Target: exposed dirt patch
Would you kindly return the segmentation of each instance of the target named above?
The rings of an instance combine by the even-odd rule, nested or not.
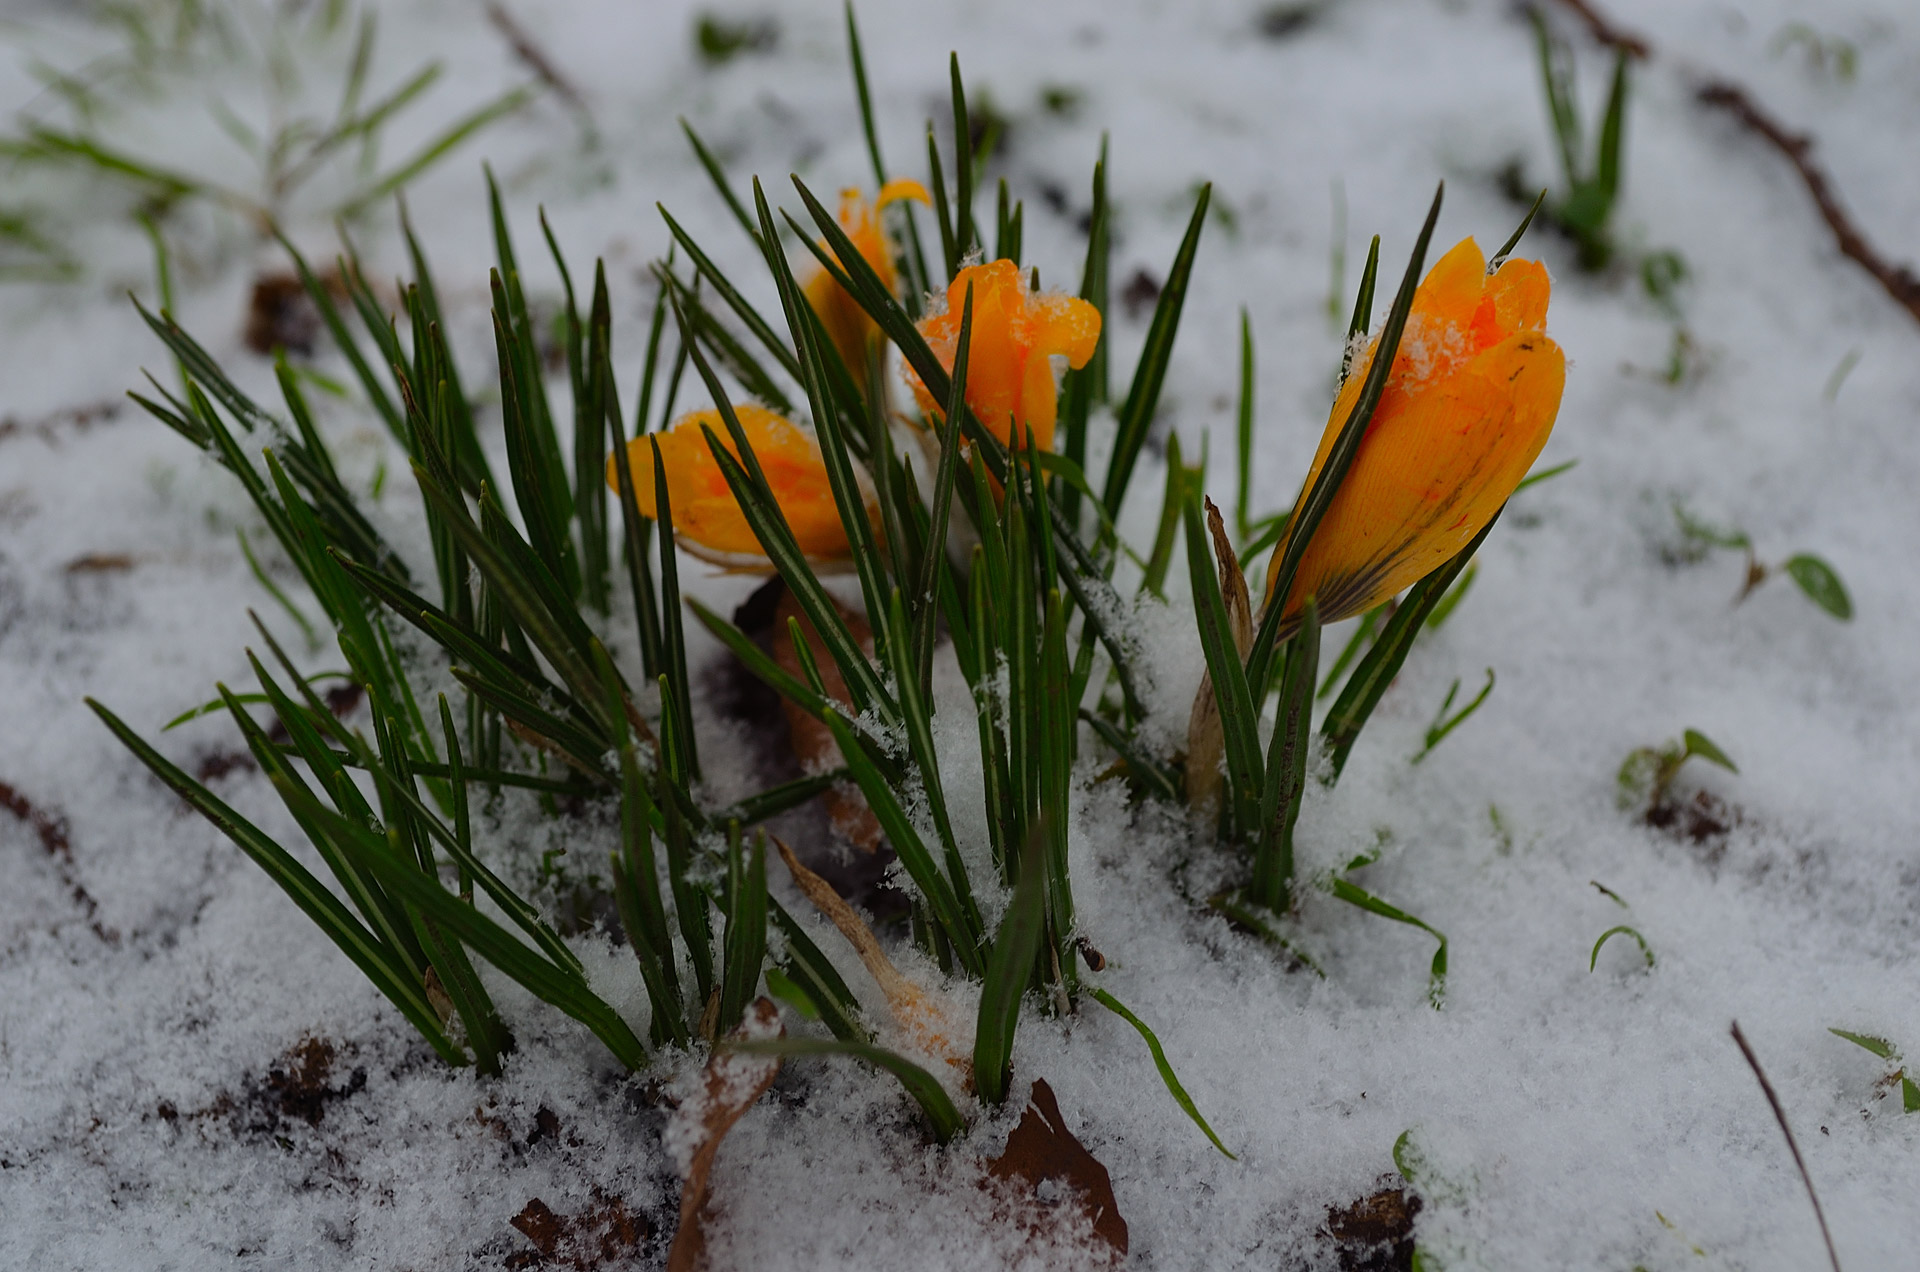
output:
[[[1377,1191],[1346,1206],[1329,1207],[1322,1237],[1332,1246],[1341,1272],[1412,1272],[1414,1251],[1413,1228],[1423,1204],[1419,1196],[1392,1182],[1393,1177],[1386,1176]]]
[[[1666,792],[1649,807],[1643,819],[1646,824],[1696,848],[1707,866],[1717,866],[1726,854],[1729,835],[1746,820],[1738,808],[1705,790],[1696,790],[1690,793]]]

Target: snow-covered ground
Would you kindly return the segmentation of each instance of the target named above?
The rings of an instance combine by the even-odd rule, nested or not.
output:
[[[1096,786],[1074,806],[1075,878],[1084,930],[1112,963],[1100,980],[1156,1028],[1188,1090],[1240,1160],[1217,1154],[1167,1097],[1136,1034],[1102,1011],[1022,1025],[1015,1080],[1047,1077],[1077,1133],[1110,1170],[1140,1268],[1334,1267],[1326,1213],[1375,1191],[1403,1131],[1428,1159],[1417,1235],[1433,1268],[1808,1269],[1826,1259],[1810,1205],[1762,1092],[1728,1034],[1738,1019],[1779,1091],[1847,1268],[1911,1267],[1920,1241],[1920,1125],[1879,1082],[1890,1068],[1828,1028],[1885,1036],[1920,1057],[1920,554],[1920,325],[1844,259],[1785,160],[1691,95],[1689,75],[1726,74],[1811,134],[1858,224],[1895,260],[1920,258],[1920,21],[1893,2],[1615,3],[1612,12],[1662,54],[1635,74],[1619,232],[1628,254],[1672,248],[1688,265],[1675,319],[1648,300],[1630,269],[1586,277],[1551,230],[1527,239],[1556,277],[1549,330],[1571,359],[1559,425],[1541,461],[1579,466],[1515,498],[1455,616],[1416,649],[1338,788],[1302,819],[1311,870],[1385,843],[1364,884],[1448,934],[1452,961],[1444,1010],[1426,1005],[1429,936],[1310,893],[1301,923],[1324,982],[1189,907],[1169,884],[1181,836]],[[9,1267],[490,1267],[533,1247],[508,1224],[536,1196],[563,1217],[620,1204],[670,1235],[679,1187],[651,1098],[585,1033],[503,986],[521,1046],[499,1080],[446,1072],[377,993],[235,848],[151,779],[80,704],[95,695],[145,733],[246,675],[247,606],[287,626],[244,562],[233,530],[271,547],[231,477],[120,397],[169,365],[124,295],[154,296],[148,242],[129,218],[87,196],[69,214],[95,263],[79,283],[0,286],[0,782],[45,818],[0,814],[0,1236]],[[1491,250],[1518,219],[1496,176],[1513,159],[1536,185],[1556,180],[1529,26],[1505,0],[1323,2],[1263,31],[1261,6],[1220,1],[868,4],[859,11],[884,144],[897,172],[924,176],[924,120],[945,114],[947,50],[1011,124],[997,166],[1027,203],[1026,256],[1054,286],[1078,276],[1091,161],[1110,135],[1116,284],[1166,271],[1198,181],[1216,190],[1160,420],[1193,456],[1211,430],[1210,490],[1228,504],[1240,307],[1259,343],[1255,500],[1263,513],[1290,499],[1321,430],[1341,341],[1328,315],[1334,183],[1345,192],[1348,294],[1372,232],[1396,278],[1436,179],[1449,187],[1438,246],[1470,234]],[[695,7],[515,1],[513,11],[584,97],[594,136],[552,96],[492,128],[408,191],[474,382],[488,366],[482,154],[502,180],[532,290],[555,295],[533,212],[542,203],[575,265],[608,258],[622,368],[636,367],[663,202],[746,277],[754,259],[686,147],[676,116],[791,206],[789,171],[823,191],[869,181],[836,2],[780,6],[775,46],[710,68],[694,52]],[[924,1148],[895,1086],[849,1065],[796,1062],[724,1144],[714,1185],[716,1268],[1039,1267],[976,1184],[1012,1113],[944,1152]],[[473,3],[382,5],[381,83],[435,55],[450,69],[390,153],[529,75]],[[239,336],[250,281],[279,259],[225,214],[191,214],[172,246],[182,322],[251,384],[271,381]],[[1615,801],[1623,757],[1692,727],[1723,746],[1739,775],[1690,762],[1677,794],[1706,791],[1720,824],[1653,828]],[[1763,562],[1812,551],[1845,578],[1857,616],[1839,625],[1778,577],[1737,606],[1741,553],[1688,558],[1672,505],[1746,530]],[[70,67],[114,43],[45,5],[9,4],[0,106],[33,104],[30,54]],[[140,121],[133,146],[205,172],[244,164],[190,83]],[[1142,610],[1158,721],[1177,739],[1203,662],[1187,604]],[[525,877],[548,846],[605,852],[607,824],[495,827],[489,849]],[[330,404],[325,421],[354,482],[399,461],[362,411]],[[1474,690],[1491,667],[1499,683],[1481,710],[1417,767],[1407,763],[1452,681]],[[214,787],[290,844],[300,839],[259,774],[235,768]],[[633,960],[590,935],[579,946],[610,998],[642,1004]],[[372,506],[394,539],[427,559],[415,500],[399,479]],[[305,190],[289,204],[288,229],[306,249],[329,252],[328,191]],[[1858,50],[1851,80],[1780,42],[1795,22]],[[189,769],[239,742],[214,718],[161,739]],[[390,216],[357,232],[373,276],[405,266]],[[1611,61],[1569,22],[1590,119]],[[1148,313],[1115,305],[1120,367],[1129,367]],[[1133,534],[1151,534],[1159,467],[1136,478]],[[1645,936],[1657,965],[1619,938],[1584,968],[1595,938],[1623,921]],[[1679,384],[1662,379],[1678,321],[1694,344]],[[745,762],[713,777],[721,797],[752,785]],[[750,585],[723,578],[697,586],[730,606]],[[701,701],[715,756],[730,728]],[[300,1104],[301,1078],[338,1094]]]

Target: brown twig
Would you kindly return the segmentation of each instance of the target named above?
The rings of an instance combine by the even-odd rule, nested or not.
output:
[[[1813,159],[1814,142],[1809,134],[1793,132],[1761,108],[1742,86],[1724,78],[1694,73],[1696,99],[1703,105],[1728,110],[1745,128],[1759,135],[1791,162],[1835,237],[1840,251],[1872,275],[1893,300],[1920,322],[1920,279],[1909,266],[1896,264],[1876,250],[1850,218],[1827,173]],[[1597,41],[1644,61],[1655,55],[1650,41],[1617,27],[1588,0],[1559,0],[1563,6],[1582,20]]]
[[[559,71],[545,51],[500,0],[491,0],[485,7],[489,21],[500,33],[516,56],[539,80],[564,101],[586,122],[591,123],[591,114],[579,89]]]
[[[1813,1206],[1834,1272],[1842,1272],[1836,1249],[1811,1177],[1786,1118],[1782,1105],[1736,1020],[1731,1025],[1731,1034],[1754,1073],[1786,1139],[1792,1156]]]
[[[104,943],[118,944],[119,932],[103,925],[98,917],[98,903],[74,876],[73,854],[65,818],[48,812],[38,807],[12,785],[0,780],[0,806],[31,828],[46,852],[56,863],[61,882],[69,888],[72,899],[84,913],[91,929]]]
[[[1840,251],[1870,273],[1893,299],[1920,321],[1920,278],[1908,266],[1891,264],[1866,239],[1852,221],[1835,192],[1829,177],[1812,157],[1813,141],[1809,135],[1791,132],[1760,108],[1742,87],[1726,80],[1709,80],[1697,87],[1696,96],[1701,103],[1729,110],[1744,126],[1763,137],[1791,161],[1835,236]]]
[[[1645,60],[1652,58],[1653,49],[1648,41],[1617,26],[1585,0],[1561,0],[1562,4],[1580,18],[1597,41],[1610,47],[1624,51],[1636,59]]]

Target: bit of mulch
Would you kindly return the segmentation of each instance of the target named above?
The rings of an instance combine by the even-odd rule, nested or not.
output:
[[[1341,1272],[1411,1272],[1415,1247],[1413,1233],[1415,1220],[1422,1207],[1421,1198],[1385,1176],[1378,1190],[1344,1207],[1329,1207],[1321,1238],[1332,1247]]]

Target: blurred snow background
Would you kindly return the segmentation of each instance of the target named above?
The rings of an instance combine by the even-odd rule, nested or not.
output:
[[[1849,1268],[1902,1267],[1920,1237],[1920,1126],[1879,1083],[1888,1068],[1827,1028],[1883,1035],[1920,1056],[1920,641],[1920,357],[1916,321],[1843,258],[1782,157],[1691,97],[1692,75],[1727,75],[1808,132],[1862,230],[1896,261],[1920,255],[1920,22],[1896,3],[1615,3],[1610,12],[1662,54],[1635,76],[1618,232],[1627,256],[1671,248],[1689,267],[1671,314],[1647,297],[1630,267],[1586,277],[1550,230],[1526,240],[1557,279],[1550,328],[1572,361],[1558,429],[1541,462],[1580,465],[1514,500],[1454,618],[1415,651],[1335,795],[1305,812],[1311,867],[1386,844],[1365,885],[1448,934],[1453,958],[1445,1010],[1426,1006],[1427,936],[1310,894],[1302,924],[1329,977],[1287,972],[1266,949],[1191,911],[1170,886],[1181,838],[1097,786],[1073,810],[1081,916],[1116,993],[1157,1029],[1189,1091],[1241,1160],[1216,1154],[1166,1096],[1136,1036],[1105,1013],[1022,1026],[1015,1076],[1048,1078],[1078,1134],[1110,1169],[1141,1268],[1332,1268],[1326,1209],[1372,1193],[1410,1127],[1435,1171],[1417,1235],[1437,1267],[1806,1269],[1825,1257],[1801,1183],[1727,1025],[1739,1018],[1779,1090]],[[522,1047],[498,1081],[444,1072],[364,980],[237,850],[152,781],[79,703],[91,693],[146,733],[246,674],[247,606],[285,627],[236,545],[253,516],[234,481],[120,396],[170,368],[125,297],[155,298],[149,243],[104,187],[76,183],[59,226],[90,262],[79,281],[0,288],[0,780],[66,829],[64,856],[24,817],[0,816],[0,1249],[32,1267],[490,1267],[531,1248],[507,1223],[534,1196],[565,1215],[619,1200],[669,1233],[678,1189],[649,1100],[580,1029],[505,991]],[[1436,180],[1449,185],[1436,251],[1470,233],[1491,251],[1519,218],[1498,177],[1517,161],[1534,187],[1557,181],[1529,25],[1503,0],[1433,2],[868,4],[859,11],[884,146],[897,173],[924,176],[924,120],[946,117],[946,52],[1009,125],[994,167],[1026,202],[1026,256],[1054,286],[1078,279],[1092,159],[1110,135],[1116,293],[1165,273],[1199,181],[1216,191],[1159,424],[1195,456],[1211,433],[1211,492],[1230,500],[1239,309],[1247,307],[1259,349],[1255,505],[1265,513],[1291,498],[1323,424],[1342,333],[1328,314],[1336,182],[1347,206],[1342,317],[1372,232],[1396,278]],[[700,6],[513,2],[510,9],[581,96],[586,117],[550,93],[483,133],[407,191],[474,383],[488,365],[483,155],[503,182],[530,291],[558,294],[533,211],[542,203],[576,270],[607,257],[622,368],[636,367],[666,203],[741,278],[754,259],[684,142],[677,116],[790,207],[789,171],[822,191],[869,182],[837,3],[718,7],[721,18],[769,22],[770,44],[712,66],[695,49]],[[1011,1121],[984,1122],[961,1151],[923,1150],[895,1087],[853,1068],[797,1064],[725,1143],[717,1175],[717,1267],[1039,1267],[996,1223],[966,1157],[995,1150]],[[383,4],[374,80],[392,86],[430,57],[447,71],[393,135],[390,158],[531,75],[477,4]],[[281,258],[233,214],[196,211],[169,226],[181,321],[253,386],[272,371],[240,341],[251,282]],[[1621,759],[1690,726],[1728,750],[1740,775],[1689,764],[1679,792],[1707,791],[1722,827],[1652,828],[1615,805]],[[5,6],[0,109],[45,113],[32,59],[79,71],[125,38],[51,3]],[[1847,580],[1857,617],[1840,626],[1778,578],[1737,607],[1739,553],[1688,559],[1671,505],[1748,532],[1764,562],[1814,551]],[[146,107],[129,146],[244,185],[248,161],[207,109],[217,77]],[[1140,615],[1168,737],[1181,733],[1202,660],[1184,599]],[[325,422],[354,481],[401,462],[361,411],[330,404]],[[1483,708],[1417,768],[1407,763],[1452,680],[1471,692],[1491,666],[1499,684]],[[291,237],[327,260],[339,190],[304,187],[283,208]],[[215,789],[292,844],[300,838],[256,773],[235,768]],[[355,233],[371,277],[405,268],[391,214],[378,210]],[[190,769],[238,743],[212,719],[166,734],[162,746]],[[306,1038],[333,1048],[317,1122],[290,1098]],[[426,549],[402,469],[373,507],[397,541]],[[493,832],[495,852],[527,872],[552,833],[523,818]],[[1782,37],[1797,23],[1856,50],[1850,79]],[[1611,59],[1568,21],[1591,121]],[[610,996],[640,1001],[631,962],[588,936]],[[1581,967],[1602,930],[1631,922],[1659,957],[1651,974],[1625,939]],[[1128,368],[1151,307],[1119,303],[1113,333]],[[1160,472],[1135,478],[1134,537],[1150,535]],[[16,167],[0,202],[63,196]],[[1662,379],[1680,326],[1693,343],[1678,384]],[[699,585],[730,605],[746,584]]]

